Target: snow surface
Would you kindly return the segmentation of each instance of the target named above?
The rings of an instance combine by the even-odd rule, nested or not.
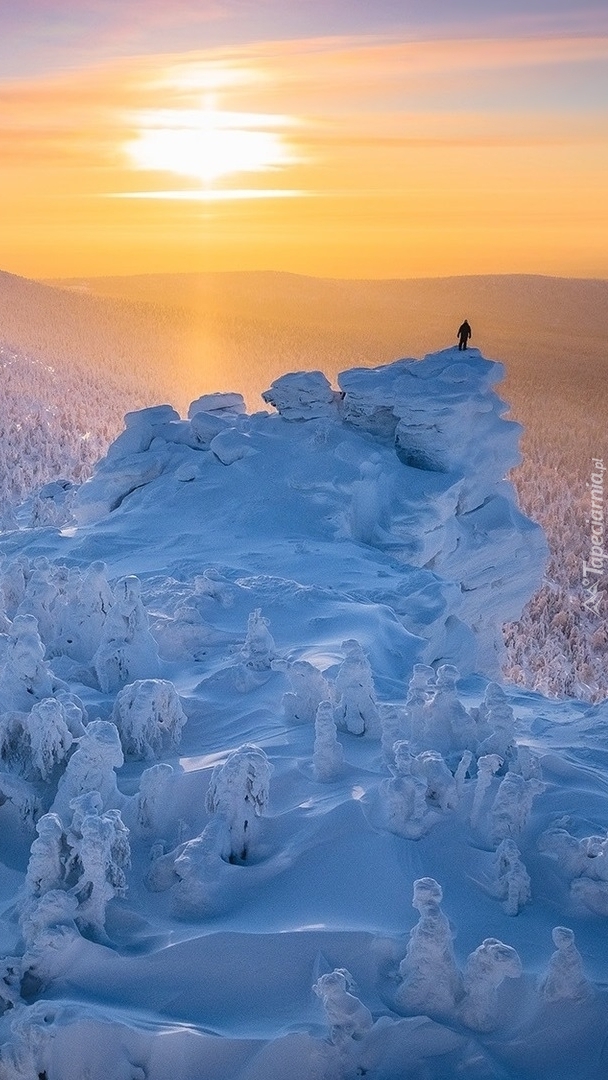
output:
[[[516,619],[541,578],[547,550],[541,530],[519,512],[505,474],[517,459],[518,432],[492,388],[503,370],[474,351],[447,350],[421,360],[343,373],[335,390],[320,372],[286,374],[264,395],[275,411],[247,415],[237,394],[200,397],[184,420],[168,405],[129,414],[125,431],[73,499],[73,522],[19,530],[1,537],[0,717],[1,1079],[9,1080],[335,1080],[365,1075],[374,1079],[603,1080],[608,1074],[608,807],[605,706],[553,701],[497,683],[502,623]]]

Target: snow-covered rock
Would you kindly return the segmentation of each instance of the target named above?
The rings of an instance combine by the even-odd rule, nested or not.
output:
[[[262,394],[263,400],[273,405],[284,418],[290,420],[308,420],[323,417],[334,416],[340,396],[331,386],[325,375],[319,371],[291,373],[283,376],[273,382],[271,388]]]

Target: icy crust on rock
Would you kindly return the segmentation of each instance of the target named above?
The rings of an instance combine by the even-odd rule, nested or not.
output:
[[[190,528],[200,532],[201,548],[211,560],[218,557],[214,537],[222,535],[237,565],[250,560],[239,541],[250,529],[264,531],[266,554],[254,568],[258,572],[272,564],[275,579],[352,589],[354,581],[344,581],[344,569],[355,555],[351,545],[365,545],[378,572],[355,584],[362,602],[386,605],[402,629],[427,643],[402,645],[410,661],[456,662],[462,671],[497,672],[502,651],[501,626],[516,618],[539,582],[547,549],[541,530],[519,512],[505,474],[518,460],[519,425],[502,418],[506,407],[491,388],[503,375],[503,368],[470,349],[466,355],[450,349],[419,361],[405,360],[374,369],[355,369],[341,374],[337,392],[320,371],[284,374],[263,396],[279,413],[244,415],[239,394],[206,395],[191,405],[188,420],[181,420],[169,405],[127,415],[125,428],[92,478],[75,493],[74,514],[78,524],[92,523],[122,509],[152,513],[153,500],[176,499],[169,489],[182,486],[188,508],[178,507],[188,541]],[[269,540],[286,532],[294,537],[294,546],[268,551]],[[223,507],[230,501],[236,507],[233,533],[227,538]],[[309,546],[310,560],[300,558],[297,542]],[[322,554],[324,569],[315,568],[313,556]],[[176,559],[180,554],[180,538],[173,538]]]
[[[518,445],[521,427],[516,423],[502,419],[507,407],[490,388],[505,376],[503,365],[487,360],[474,348],[455,357],[454,350],[449,349],[426,357],[423,362],[403,360],[387,367],[354,369],[339,376],[339,383],[344,395],[341,411],[345,420],[373,433],[382,428],[393,436],[398,455],[404,463],[423,470],[454,474],[462,478],[457,506],[460,512],[471,511],[486,501],[495,486],[520,460]]]

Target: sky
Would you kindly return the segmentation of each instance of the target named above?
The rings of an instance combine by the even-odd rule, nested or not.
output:
[[[378,278],[521,272],[608,278],[608,4],[577,7],[569,0],[284,0],[22,0],[0,0],[0,269],[36,278],[221,270],[280,270],[331,277]]]

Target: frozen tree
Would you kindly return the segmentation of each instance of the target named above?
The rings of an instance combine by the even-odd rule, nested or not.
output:
[[[293,723],[314,723],[318,707],[321,702],[332,699],[330,685],[319,670],[307,661],[299,661],[289,662],[285,668],[292,690],[284,694],[282,702],[287,721]]]
[[[485,796],[492,783],[492,778],[496,774],[503,764],[503,760],[498,754],[490,754],[479,757],[477,763],[477,777],[470,818],[471,824],[474,828],[478,825]]]
[[[167,812],[170,789],[174,779],[174,769],[167,763],[159,763],[143,771],[140,779],[139,790],[137,796],[137,822],[144,833],[157,833],[162,826]]]
[[[393,777],[382,782],[380,789],[386,820],[387,827],[393,832],[411,839],[418,839],[430,829],[439,816],[428,809],[426,801],[427,782],[412,772],[413,757],[409,750],[409,744],[404,741],[398,741],[394,748],[394,758]]]
[[[125,764],[117,727],[108,721],[95,720],[88,724],[84,734],[78,741],[78,748],[69,759],[67,767],[59,782],[57,795],[52,809],[66,822],[70,819],[70,802],[79,796],[91,792],[97,793],[101,799],[101,805],[106,808],[118,799],[115,770]]]
[[[462,797],[464,790],[467,774],[474,757],[473,753],[469,750],[465,750],[456,769],[454,776],[456,787],[456,791],[458,799]]]
[[[422,664],[414,664],[413,673],[409,683],[405,707],[405,727],[406,737],[409,737],[412,747],[426,744],[426,738],[428,705],[434,691],[435,673],[432,667]]]
[[[47,1071],[48,1055],[48,1047],[51,1037],[50,1025],[48,1021],[48,1005],[46,1010],[47,1016],[34,1017],[36,1004],[24,1010],[16,1009],[10,1028],[11,1035],[3,1044],[0,1050],[0,1074],[3,1080],[36,1080],[49,1075]]]
[[[248,667],[255,671],[269,670],[276,654],[274,641],[269,630],[269,621],[261,615],[261,609],[257,609],[249,615],[247,633],[242,653],[244,661]]]
[[[482,755],[496,753],[505,760],[510,760],[515,754],[514,744],[515,728],[514,713],[502,688],[497,684],[489,684],[484,701],[480,707],[481,721],[491,733],[479,744],[478,752]]]
[[[4,1015],[8,1010],[15,1009],[19,1004],[23,1004],[21,996],[22,957],[5,956],[0,958],[0,1016]]]
[[[12,559],[3,561],[1,568],[1,580],[3,599],[3,608],[9,618],[13,619],[25,595],[26,583],[30,575],[29,561],[27,556],[20,555]]]
[[[592,988],[584,973],[583,963],[581,955],[576,947],[574,933],[570,928],[558,926],[551,931],[556,950],[550,958],[547,971],[541,983],[541,991],[545,1000],[550,1002],[567,1001],[572,1003],[585,1001],[591,994]]]
[[[564,829],[553,828],[544,832],[540,837],[538,843],[539,849],[542,853],[551,856],[558,864],[560,870],[565,877],[571,879],[584,874],[586,869],[588,856],[583,841],[579,840]]]
[[[477,737],[480,742],[492,735],[494,728],[489,719],[490,711],[495,707],[507,703],[507,697],[501,685],[495,682],[489,682],[486,687],[483,698],[478,708],[472,710],[472,715],[476,723],[477,731]]]
[[[73,735],[67,723],[68,710],[61,700],[49,698],[41,702],[36,702],[30,713],[22,712],[5,713],[0,715],[0,756],[10,769],[19,772],[28,779],[50,781],[56,767],[64,761],[73,742]]]
[[[23,598],[17,609],[16,615],[31,615],[36,619],[39,634],[43,642],[48,645],[52,643],[56,632],[56,614],[55,610],[59,594],[59,589],[52,577],[51,566],[45,558],[42,565],[33,570],[27,582]]]
[[[338,725],[341,729],[356,735],[367,733],[374,735],[380,733],[380,722],[377,707],[371,667],[359,642],[353,638],[342,643],[342,648],[346,655],[339,669],[335,682],[335,689],[337,697],[336,717]]]
[[[531,898],[530,878],[523,863],[519,849],[512,839],[507,838],[501,841],[495,853],[494,868],[494,876],[497,895],[504,901],[503,907],[507,915],[516,916]]]
[[[476,750],[477,741],[474,721],[458,699],[456,685],[459,675],[458,669],[452,665],[446,664],[438,668],[435,692],[425,711],[426,722],[425,731],[427,745],[445,755],[467,749]]]
[[[497,843],[506,838],[517,838],[526,826],[530,815],[534,797],[545,790],[545,785],[537,779],[524,780],[519,774],[508,772],[501,782],[491,810],[491,835],[493,843]]]
[[[221,893],[220,886],[222,871],[225,866],[220,853],[222,840],[221,835],[221,821],[213,818],[200,835],[179,846],[173,861],[173,872],[175,880],[172,895],[172,909],[178,916],[187,917],[209,915],[217,910]],[[156,880],[158,889],[159,876],[157,871]]]
[[[510,770],[519,773],[526,780],[534,778],[541,779],[542,773],[539,757],[531,751],[530,747],[524,744],[521,744],[516,747],[516,755],[515,760],[510,763]]]
[[[337,737],[337,729],[334,716],[334,707],[330,701],[325,701],[320,703],[317,709],[315,720],[315,737],[313,755],[313,771],[316,779],[322,781],[329,781],[339,775],[344,765],[344,758],[343,749]]]
[[[412,774],[425,782],[426,786],[426,799],[432,804],[445,811],[456,809],[458,804],[458,794],[455,779],[440,753],[436,751],[424,751],[414,758],[411,765]]]
[[[26,827],[33,828],[34,823],[41,812],[41,801],[33,785],[19,777],[0,770],[0,806],[9,801],[16,809],[21,820]]]
[[[221,834],[221,856],[226,862],[243,863],[249,858],[255,838],[257,820],[264,812],[268,803],[270,778],[272,767],[262,749],[254,745],[247,744],[229,754],[224,763],[216,765],[213,770],[206,800],[207,811],[217,813],[222,820],[224,827]]]
[[[460,1010],[462,1020],[469,1027],[479,1031],[491,1031],[499,1023],[498,1006],[498,989],[505,978],[519,978],[522,973],[521,961],[515,949],[494,938],[487,938],[468,957],[464,973],[463,984],[465,995]]]
[[[51,940],[55,946],[64,944],[65,938],[53,934],[59,927],[77,936],[77,931],[74,920],[78,909],[78,903],[75,896],[61,888],[51,890],[38,897],[30,898],[23,907],[19,916],[19,926],[27,951],[36,946],[47,946]],[[30,956],[27,952],[23,962],[25,967]]]
[[[395,743],[406,739],[403,709],[393,705],[383,704],[380,709],[381,731],[381,745],[383,762],[390,767],[394,760],[394,747]]]
[[[81,699],[76,695],[71,692],[60,688],[56,692],[54,696],[56,700],[60,703],[63,709],[63,718],[74,740],[84,734],[87,717],[87,713],[84,705]]]
[[[139,679],[154,678],[158,673],[158,651],[156,643],[148,628],[148,618],[140,597],[141,587],[138,577],[130,576],[118,580],[114,592],[114,602],[105,620],[102,639],[93,659],[95,671],[103,694],[119,690],[129,682]]]
[[[313,990],[323,1004],[332,1042],[337,1045],[342,1045],[352,1039],[361,1039],[373,1026],[372,1014],[362,1002],[350,992],[354,987],[352,977],[346,969],[340,968],[321,976],[313,986]]]
[[[411,932],[406,955],[398,967],[402,982],[397,992],[396,999],[398,1006],[408,1012],[448,1014],[453,1012],[461,991],[461,978],[456,963],[453,947],[453,935],[447,918],[441,909],[442,890],[437,881],[431,878],[424,878],[414,881],[413,907],[420,912],[420,919]]]
[[[53,698],[49,698],[35,704],[31,711],[24,720],[24,731],[29,744],[29,760],[34,771],[44,781],[49,780],[55,768],[65,760],[74,740],[66,720],[65,710],[61,702]]]
[[[44,646],[40,638],[36,619],[31,615],[15,615],[8,638],[6,663],[0,678],[0,697],[5,707],[28,712],[35,702],[54,696],[59,688],[67,690],[67,686],[53,675],[48,663],[44,659]]]
[[[36,825],[37,837],[32,843],[25,881],[26,890],[29,896],[38,897],[51,890],[62,888],[66,874],[66,861],[69,852],[63,825],[57,814],[50,813],[41,817]]]
[[[539,842],[539,849],[554,858],[562,875],[571,880],[571,897],[582,904],[595,913],[604,916],[608,915],[608,839],[606,835],[589,836],[578,840],[563,829],[550,829],[541,836]]]
[[[179,745],[182,728],[187,720],[174,686],[171,682],[157,678],[137,681],[124,687],[117,696],[111,718],[119,732],[124,753],[128,756],[140,759],[149,759],[160,756],[163,748],[174,749]]]
[[[113,810],[103,815],[91,814],[85,816],[80,824],[81,838],[78,848],[80,875],[73,891],[79,905],[76,917],[77,922],[92,929],[95,933],[104,934],[107,904],[112,898],[124,896],[126,892],[126,871],[130,864],[130,850],[128,840],[128,831],[122,822],[119,811]]]
[[[82,574],[77,570],[71,570],[68,580],[63,602],[58,615],[58,625],[55,643],[55,651],[83,663],[90,663],[102,640],[107,617],[115,601],[107,578],[107,568],[103,562],[98,561],[91,564]]]

